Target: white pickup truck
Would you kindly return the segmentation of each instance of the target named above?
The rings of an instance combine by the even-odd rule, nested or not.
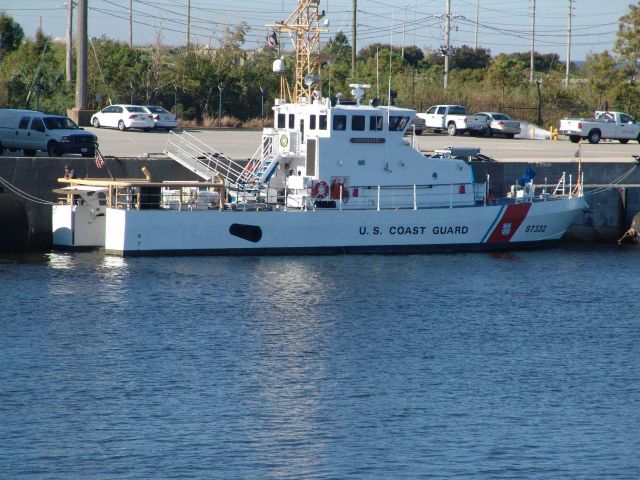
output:
[[[577,143],[582,139],[587,139],[589,143],[596,144],[602,139],[617,139],[621,143],[625,144],[631,139],[636,139],[640,144],[640,124],[627,114],[621,112],[605,111],[596,111],[594,119],[561,119],[558,134],[568,136],[571,142]]]
[[[465,107],[458,105],[436,105],[431,107],[424,113],[417,113],[418,117],[424,119],[426,128],[438,133],[446,130],[451,136],[468,132],[472,135],[477,136],[482,136],[487,130],[488,126],[486,117],[479,115],[468,115]]]

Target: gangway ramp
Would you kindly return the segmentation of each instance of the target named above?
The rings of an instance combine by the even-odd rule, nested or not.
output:
[[[194,135],[186,131],[179,133],[170,131],[165,152],[168,156],[195,173],[206,181],[213,181],[216,176],[233,185],[266,184],[278,168],[280,159],[279,155],[273,153],[271,137],[265,137],[251,159],[242,164],[227,157],[219,151],[197,139]]]
[[[216,176],[218,176],[230,183],[234,184],[238,183],[245,169],[243,165],[227,157],[223,154],[215,149],[199,140],[192,134],[186,131],[179,133],[170,131],[167,142],[167,147],[165,153],[171,158],[195,173],[206,181],[213,181]]]

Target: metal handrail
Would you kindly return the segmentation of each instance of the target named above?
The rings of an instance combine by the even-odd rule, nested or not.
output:
[[[258,173],[268,160],[273,153],[273,137],[269,136],[265,136],[260,144],[250,159],[247,165],[244,169],[239,180],[241,182],[243,181],[248,183],[259,181],[258,177]]]
[[[220,176],[229,183],[238,183],[244,171],[244,167],[210,146],[204,143],[188,132],[184,131],[178,134],[170,130],[167,143],[167,153],[172,153],[193,168],[197,169],[201,167],[206,171],[211,172],[211,179],[216,175]],[[173,140],[176,136],[180,136],[179,142]],[[170,148],[173,147],[174,151]]]

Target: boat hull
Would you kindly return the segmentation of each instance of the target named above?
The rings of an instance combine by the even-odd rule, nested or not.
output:
[[[502,250],[551,246],[557,243],[578,214],[586,205],[582,197],[569,199],[505,205],[407,210],[347,210],[321,209],[314,211],[199,211],[129,210],[107,209],[104,248],[107,253],[121,255],[247,254],[251,255],[274,254],[371,253],[410,253],[460,251]]]

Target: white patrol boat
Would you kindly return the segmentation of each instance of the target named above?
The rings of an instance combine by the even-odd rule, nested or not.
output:
[[[297,49],[295,83],[291,89],[285,80],[283,59],[274,61],[274,71],[281,75],[281,94],[274,107],[274,128],[264,128],[261,145],[248,164],[236,163],[187,133],[169,133],[167,154],[204,178],[204,182],[152,182],[150,178],[125,180],[59,179],[69,185],[58,191],[66,196],[53,210],[53,245],[60,247],[103,247],[107,253],[122,255],[179,254],[257,254],[413,252],[530,248],[558,241],[585,205],[580,177],[574,186],[563,177],[554,189],[539,188],[530,181],[522,187],[514,186],[510,195],[500,199],[489,198],[487,182],[475,182],[471,166],[463,160],[441,155],[425,157],[403,136],[416,112],[410,109],[379,105],[375,100],[366,105],[363,99],[368,85],[352,84],[354,101],[333,103],[319,91],[318,61],[320,28],[317,1],[300,0],[297,10],[285,22],[274,25],[274,30],[291,33]]]

